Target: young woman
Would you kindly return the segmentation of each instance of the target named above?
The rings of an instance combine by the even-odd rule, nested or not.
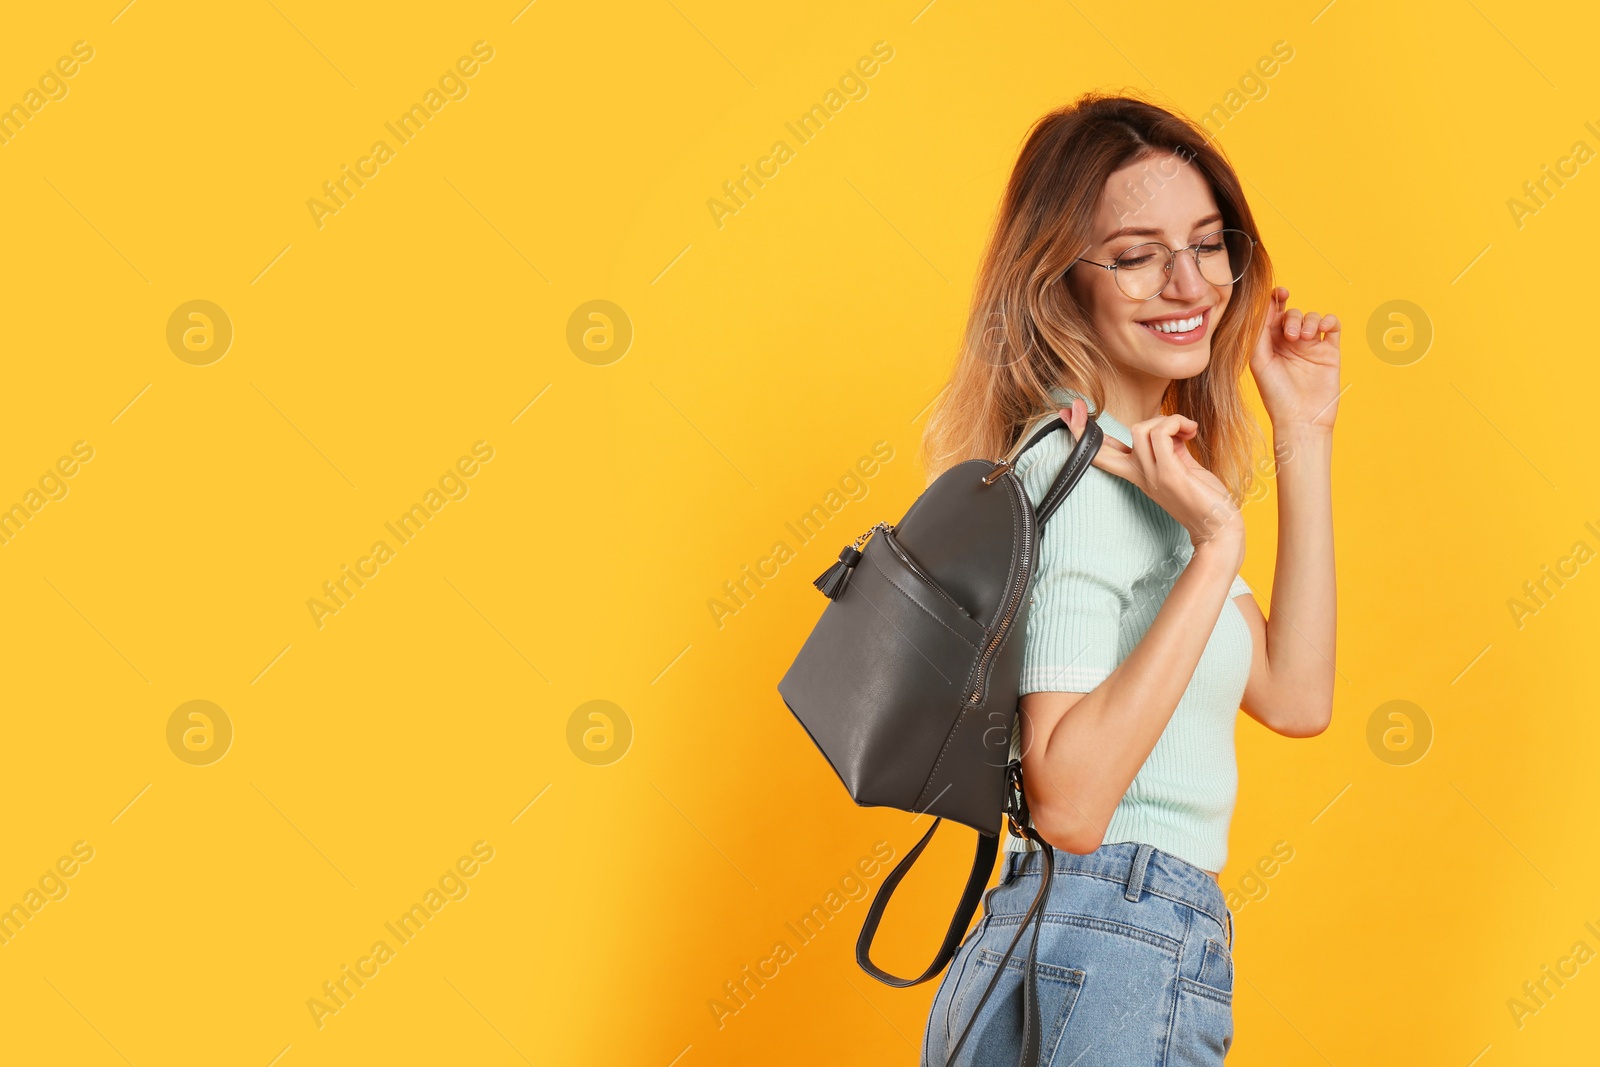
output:
[[[1340,383],[1338,319],[1287,307],[1234,170],[1196,125],[1139,99],[1091,94],[1037,122],[1016,163],[977,284],[964,347],[924,437],[930,479],[965,458],[1009,456],[1058,410],[1070,425],[1021,454],[1015,469],[1037,506],[1091,416],[1106,434],[1099,456],[1041,534],[1028,624],[1014,758],[1020,758],[1033,828],[1054,848],[1054,875],[1035,963],[1042,1032],[1041,1063],[1081,1066],[1221,1064],[1233,1040],[1233,921],[1216,876],[1224,864],[1237,780],[1233,734],[1238,709],[1285,737],[1313,737],[1331,722],[1336,612],[1329,459]],[[943,1067],[1039,887],[1044,850],[1008,833],[1002,877],[941,982],[926,1026],[923,1063]],[[1245,555],[1244,501],[1260,432],[1240,396],[1247,364],[1273,427],[1280,532],[1269,620],[1238,573]],[[1014,1065],[1019,1060],[1023,956],[1017,955],[981,1012],[957,1062]]]

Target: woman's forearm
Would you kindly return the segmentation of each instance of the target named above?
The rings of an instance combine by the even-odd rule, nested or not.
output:
[[[1128,656],[1094,690],[1077,698],[1044,735],[1031,738],[1040,748],[1034,771],[1025,773],[1032,817],[1045,838],[1070,851],[1090,850],[1100,843],[1113,812],[1159,739],[1189,683],[1224,605],[1239,564],[1240,549],[1232,540],[1219,539],[1199,546],[1167,595],[1147,632]],[[1039,694],[1065,700],[1064,694]]]
[[[1262,719],[1286,734],[1299,735],[1320,733],[1331,720],[1335,671],[1336,597],[1331,496],[1332,429],[1297,425],[1275,430],[1277,455],[1283,456],[1278,469],[1279,516],[1278,553],[1266,630],[1270,707],[1260,709]]]

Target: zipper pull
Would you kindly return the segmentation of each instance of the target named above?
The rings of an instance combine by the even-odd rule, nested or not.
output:
[[[1004,474],[1014,470],[1014,462],[1007,460],[996,461],[990,472],[983,477],[982,481],[984,485],[991,485]]]
[[[813,585],[831,600],[836,600],[843,592],[848,582],[850,574],[864,555],[859,546],[869,539],[876,530],[889,527],[887,523],[879,522],[870,528],[842,550],[839,559],[814,580]]]

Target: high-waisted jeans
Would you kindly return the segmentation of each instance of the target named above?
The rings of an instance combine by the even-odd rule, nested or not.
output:
[[[1201,869],[1150,845],[1127,842],[1104,845],[1085,855],[1054,851],[1054,881],[1044,908],[1035,965],[1042,1032],[1041,1064],[1056,1067],[1208,1067],[1221,1064],[1233,1041],[1233,920],[1219,885]],[[985,897],[983,918],[969,933],[946,972],[931,1007],[922,1050],[922,1067],[943,1067],[1041,884],[1042,851],[1004,853],[1003,879]],[[1020,1057],[1023,972],[1031,931],[1024,935],[956,1060],[961,1067],[1014,1067]]]

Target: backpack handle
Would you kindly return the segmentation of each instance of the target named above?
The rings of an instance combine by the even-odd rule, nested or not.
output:
[[[1076,442],[1062,469],[1036,509],[1036,525],[1041,528],[1052,513],[1060,506],[1092,463],[1103,442],[1104,432],[1092,416],[1087,422],[1084,433]],[[1031,437],[1018,453],[1018,457],[1055,430],[1066,428],[1070,436],[1070,428],[1058,414]]]

